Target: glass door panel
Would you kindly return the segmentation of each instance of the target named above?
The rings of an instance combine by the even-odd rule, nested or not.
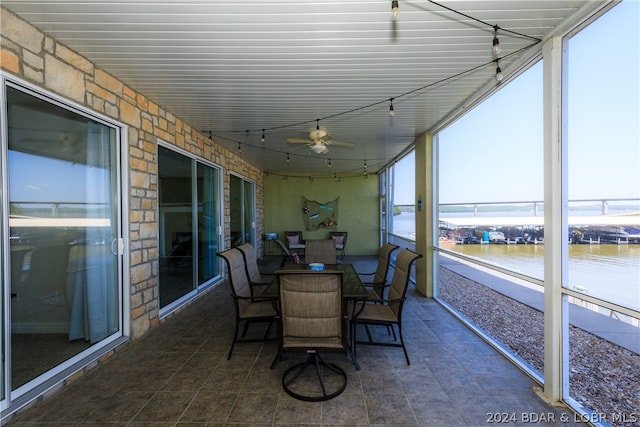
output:
[[[115,129],[12,88],[7,87],[9,205],[11,344],[11,386],[14,390],[116,332],[120,329],[120,303],[117,254],[119,231],[117,163],[117,133]]]
[[[234,175],[230,175],[230,233],[231,247],[240,246],[244,241],[243,201],[242,194],[243,192],[242,179]]]
[[[160,240],[160,275],[159,279],[160,299],[160,308],[164,307],[194,290],[194,242],[192,182],[192,161],[187,157],[165,147],[159,146],[158,166],[159,174],[159,208],[160,216],[159,220]]]
[[[254,184],[239,177],[234,175],[230,175],[230,234],[232,247],[238,246],[244,243],[250,243],[255,245],[253,233],[254,216]]]
[[[255,246],[254,235],[254,190],[254,184],[249,181],[244,181],[243,190],[243,205],[244,233],[244,243],[249,243]]]
[[[218,275],[218,260],[216,254],[219,250],[218,241],[218,235],[217,231],[220,224],[216,200],[219,185],[218,170],[201,164],[197,164],[198,220],[198,285],[202,284]]]

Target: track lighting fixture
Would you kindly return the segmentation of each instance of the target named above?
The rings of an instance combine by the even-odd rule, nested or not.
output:
[[[393,98],[390,98],[390,104],[389,111],[389,115],[393,117],[395,114],[393,103]]]
[[[399,13],[399,9],[398,0],[392,0],[391,5],[392,13],[392,17],[395,19],[397,19]]]
[[[497,33],[499,28],[496,24],[496,26],[494,26],[494,36],[492,44],[492,51],[494,55],[498,55],[501,51],[501,48],[499,40],[497,36]]]
[[[496,69],[495,80],[499,82],[503,80],[504,76],[498,62],[498,60],[496,60],[496,65],[497,63]]]

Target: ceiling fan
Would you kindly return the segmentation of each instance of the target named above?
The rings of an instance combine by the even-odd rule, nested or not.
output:
[[[323,130],[317,129],[310,132],[308,139],[300,139],[292,138],[286,140],[290,143],[296,144],[301,143],[307,144],[314,153],[319,154],[325,154],[329,152],[329,146],[355,147],[355,144],[347,142],[336,141]]]

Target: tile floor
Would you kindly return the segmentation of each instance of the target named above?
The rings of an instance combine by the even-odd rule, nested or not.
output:
[[[275,342],[238,344],[230,361],[226,359],[233,328],[233,308],[226,283],[214,289],[186,308],[168,318],[157,328],[142,338],[131,343],[92,371],[48,399],[44,399],[11,419],[7,426],[77,426],[100,425],[123,426],[267,426],[290,425],[329,426],[470,426],[501,424],[525,425],[532,416],[543,417],[546,422],[536,425],[575,425],[573,414],[566,410],[549,407],[530,390],[535,383],[432,300],[419,297],[411,286],[404,312],[405,338],[412,364],[407,366],[401,348],[358,346],[359,370],[343,355],[332,356],[332,360],[346,368],[349,376],[346,392],[331,401],[312,403],[295,400],[282,391],[281,376],[288,364],[287,358],[270,370],[276,350]]]

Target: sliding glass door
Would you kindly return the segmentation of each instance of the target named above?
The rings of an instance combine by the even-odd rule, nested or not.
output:
[[[121,330],[120,238],[119,171],[118,159],[119,129],[17,88],[6,86],[7,139],[6,156],[7,199],[3,208],[8,214],[8,253],[4,254],[7,282],[3,288],[3,308],[10,310],[5,318],[10,322],[10,346],[8,370],[3,376],[16,396],[21,395],[52,374],[58,366]]]
[[[199,286],[208,284],[219,274],[216,254],[219,250],[220,221],[219,170],[173,149],[160,145],[158,149],[159,181],[160,277],[160,307],[165,308],[177,303],[197,290]]]

